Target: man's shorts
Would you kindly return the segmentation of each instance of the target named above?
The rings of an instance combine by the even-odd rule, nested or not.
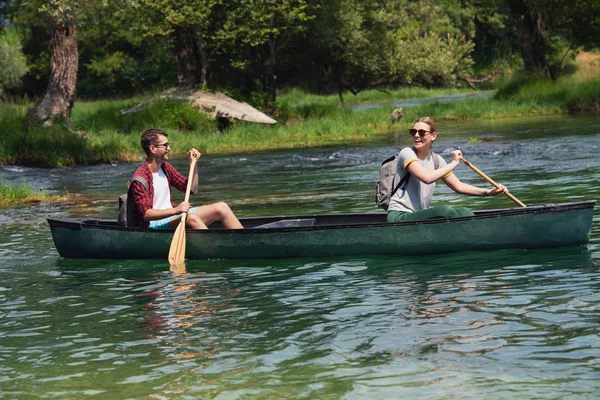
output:
[[[164,218],[159,220],[151,221],[150,221],[149,225],[149,229],[167,229],[169,228],[169,224],[172,219],[182,214],[177,214],[177,215]],[[188,212],[188,214],[195,214],[196,210],[196,207],[192,207]]]

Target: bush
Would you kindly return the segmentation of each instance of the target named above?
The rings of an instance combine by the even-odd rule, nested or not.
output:
[[[496,93],[495,98],[499,100],[506,100],[516,95],[524,88],[528,86],[532,86],[539,82],[550,82],[548,78],[542,74],[538,75],[533,75],[523,72],[519,72],[514,75],[509,81],[501,86]]]
[[[22,51],[21,39],[17,31],[13,29],[8,29],[0,34],[0,97],[2,97],[7,90],[16,88],[21,85],[21,79],[28,71],[25,57]]]
[[[11,185],[4,181],[0,179],[0,204],[14,202],[21,200],[33,195],[33,190],[29,187],[25,185]]]

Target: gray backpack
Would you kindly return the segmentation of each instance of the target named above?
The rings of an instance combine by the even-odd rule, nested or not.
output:
[[[395,155],[388,158],[382,162],[380,169],[380,178],[376,186],[376,192],[375,199],[377,206],[387,211],[390,201],[393,196],[401,187],[405,189],[411,175],[408,170],[401,180],[396,184],[395,182],[398,157],[399,156]],[[439,157],[436,153],[432,153],[434,164],[434,169],[439,169]]]
[[[119,196],[119,211],[117,221],[119,226],[130,227],[136,227],[133,214],[133,203],[129,195],[131,190],[131,181],[127,181],[128,190],[126,194]],[[149,188],[148,182],[143,178],[139,176],[134,176],[132,180],[140,182],[147,191]]]

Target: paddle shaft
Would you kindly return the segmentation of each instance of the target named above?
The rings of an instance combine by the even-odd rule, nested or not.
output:
[[[182,264],[185,260],[186,236],[186,219],[187,213],[182,213],[180,222],[174,234],[171,245],[168,257],[170,265],[175,266]],[[184,202],[188,203],[190,195],[195,166],[197,159],[192,158],[188,177],[188,181],[184,199]]]
[[[483,178],[488,182],[497,188],[501,188],[501,186],[476,167],[473,165],[468,161],[462,157],[459,158],[469,167]],[[520,206],[522,207],[526,207],[526,205],[516,198],[516,197],[509,193],[505,193],[507,197],[508,197]]]

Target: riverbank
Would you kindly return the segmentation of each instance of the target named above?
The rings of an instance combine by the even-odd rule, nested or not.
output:
[[[559,114],[577,111],[589,111],[599,101],[600,81],[597,76],[583,79],[574,75],[554,82],[546,80],[516,79],[501,88],[495,97],[446,102],[432,101],[405,108],[403,119],[396,123],[389,121],[394,107],[388,104],[355,112],[348,104],[379,102],[420,97],[431,97],[473,93],[469,90],[432,90],[408,88],[388,92],[366,91],[355,97],[346,97],[346,107],[341,107],[338,95],[320,96],[293,90],[281,94],[278,99],[276,118],[279,124],[270,126],[238,121],[223,132],[218,131],[217,122],[183,102],[168,100],[154,101],[137,114],[122,115],[118,112],[148,98],[138,98],[121,100],[79,101],[74,107],[69,125],[58,122],[52,127],[22,132],[22,122],[30,103],[4,104],[0,112],[0,124],[6,127],[0,154],[0,164],[17,164],[48,167],[56,167],[142,160],[139,137],[146,128],[155,127],[168,130],[174,156],[182,155],[191,147],[198,147],[204,154],[245,152],[271,149],[319,146],[353,141],[358,142],[406,130],[417,117],[431,115],[440,120],[492,119]]]

